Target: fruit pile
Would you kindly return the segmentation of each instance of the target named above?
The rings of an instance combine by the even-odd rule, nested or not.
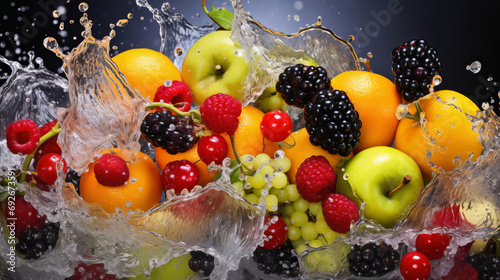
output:
[[[435,49],[424,40],[413,40],[396,47],[392,53],[394,81],[368,71],[348,71],[330,78],[326,69],[314,63],[287,67],[275,78],[276,84],[265,91],[253,106],[242,106],[242,87],[249,65],[238,53],[242,51],[229,37],[230,31],[217,31],[203,37],[187,52],[181,73],[163,54],[143,49],[130,50],[117,55],[113,59],[130,84],[148,100],[147,113],[140,127],[143,140],[149,142],[156,152],[154,160],[140,151],[131,162],[119,148],[111,148],[95,159],[83,174],[78,174],[67,166],[56,140],[61,129],[57,119],[44,125],[25,118],[10,124],[5,131],[8,148],[12,153],[26,155],[23,170],[17,170],[14,183],[3,177],[2,185],[27,183],[49,193],[61,175],[85,202],[94,203],[109,213],[145,212],[161,202],[163,194],[168,199],[194,192],[219,178],[220,168],[231,168],[231,184],[235,192],[251,204],[265,204],[267,212],[261,245],[254,251],[253,258],[262,274],[285,278],[299,277],[302,273],[297,255],[332,244],[340,236],[348,236],[361,218],[372,220],[386,228],[394,227],[407,207],[415,202],[433,175],[454,169],[457,156],[474,161],[481,154],[482,146],[465,113],[473,115],[480,109],[464,95],[450,90],[434,91],[434,78],[440,74],[441,62]],[[434,264],[446,255],[452,237],[444,233],[421,233],[412,244],[402,244],[396,249],[382,241],[352,245],[349,253],[344,256],[350,273],[355,276],[380,277],[398,270],[405,280],[429,279]],[[23,192],[17,191],[15,211],[10,211],[4,195],[2,205],[3,219],[16,218],[19,222],[15,233],[17,254],[27,259],[38,259],[58,245],[61,227],[39,214],[36,208],[23,198]],[[500,258],[490,244],[486,253],[469,255],[470,245],[459,248],[466,253],[455,255],[455,265],[445,277],[451,278],[462,273],[470,279],[489,279],[500,276],[497,266]],[[213,256],[194,250],[152,271],[151,277],[159,277],[180,266],[190,271],[186,274],[209,277],[216,263]],[[80,263],[71,279],[82,279],[86,273],[102,279],[117,279],[100,264]],[[287,109],[292,106],[304,111],[304,127],[294,127]],[[447,217],[436,217],[436,227],[454,227]],[[131,67],[140,59],[150,62]],[[405,111],[398,120],[397,113],[402,107]]]

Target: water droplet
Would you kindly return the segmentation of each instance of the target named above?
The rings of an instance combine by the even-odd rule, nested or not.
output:
[[[78,8],[80,12],[85,12],[87,11],[89,7],[87,3],[83,2],[79,4]]]
[[[487,80],[489,82],[493,81],[493,77],[488,77]]]
[[[175,55],[177,56],[181,56],[183,54],[183,50],[180,48],[176,48],[174,52]]]
[[[131,177],[133,178],[130,178],[129,182],[130,180],[130,183],[134,183],[137,182],[137,178]]]
[[[343,178],[344,180],[348,180],[349,176],[348,173],[344,173]]]
[[[132,13],[128,13],[127,16],[128,19],[132,19],[133,18],[133,14]]]
[[[373,54],[370,52],[367,53],[368,58],[373,58]]]
[[[144,17],[142,16],[141,15],[140,20],[144,20]]]
[[[120,19],[116,24],[116,26],[120,27],[124,27],[128,24],[128,20],[126,19]]]
[[[55,38],[51,37],[48,37],[44,39],[43,43],[44,47],[50,50],[54,50],[58,49],[59,46],[57,40]]]
[[[116,36],[116,31],[112,29],[109,34],[110,37],[113,38]]]
[[[294,15],[293,17],[296,22],[299,22],[300,20],[300,16],[298,15]]]
[[[481,66],[481,63],[479,61],[475,61],[473,62],[469,65],[466,66],[466,70],[468,70],[475,74],[478,74],[476,73],[480,72],[482,64]]]
[[[60,12],[58,10],[54,10],[52,14],[54,18],[59,18],[60,16]]]
[[[453,164],[454,162],[455,166],[460,166],[462,164],[462,160],[460,156],[455,157],[453,160]]]
[[[166,87],[171,87],[173,83],[172,82],[172,81],[167,79],[167,80],[164,81],[163,86]]]
[[[348,40],[348,42],[353,42],[355,39],[356,38],[352,35],[349,35]]]
[[[69,22],[70,24],[74,24],[74,20],[70,20]]]
[[[64,30],[64,22],[61,22],[59,26],[59,28],[61,31]]]
[[[404,104],[401,104],[397,106],[396,111],[396,116],[398,120],[400,120],[406,116],[408,112],[408,105]]]
[[[437,75],[433,77],[433,86],[437,86],[441,84],[442,80],[441,76],[439,75]]]
[[[110,23],[109,27],[112,29],[116,26],[114,25],[116,24]]]

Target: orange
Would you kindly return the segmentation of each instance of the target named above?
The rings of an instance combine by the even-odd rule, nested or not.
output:
[[[199,184],[203,186],[207,184],[212,181],[215,177],[216,173],[208,171],[207,166],[204,162],[200,160],[197,150],[197,143],[192,148],[187,151],[183,153],[178,153],[174,155],[169,154],[165,149],[159,147],[155,148],[156,152],[156,160],[159,167],[162,172],[167,164],[170,162],[183,159],[188,160],[195,164],[199,169],[200,173],[200,177]]]
[[[156,165],[152,159],[145,154],[139,152],[136,156],[137,160],[131,163],[127,162],[130,175],[129,179],[124,185],[111,187],[99,184],[96,180],[93,167],[95,163],[89,164],[89,171],[82,174],[80,182],[80,189],[81,197],[89,203],[98,203],[107,213],[114,213],[119,206],[125,212],[129,210],[133,211],[138,210],[146,211],[155,205],[159,203],[162,196],[163,190],[161,183],[161,175]],[[114,152],[121,157],[122,152],[115,148]]]
[[[179,70],[168,57],[159,52],[150,49],[140,48],[136,48],[120,53],[112,58],[112,59],[118,67],[120,72],[124,75],[129,84],[140,92],[142,96],[151,101],[154,101],[154,96],[158,88],[167,80],[177,80],[181,81],[181,75]]]
[[[334,155],[323,149],[321,147],[312,145],[309,140],[309,135],[304,127],[292,133],[285,141],[286,143],[293,144],[295,138],[295,146],[289,149],[283,147],[282,149],[285,153],[285,157],[289,158],[291,162],[291,166],[289,171],[287,172],[290,182],[294,184],[296,182],[295,177],[298,168],[303,161],[308,158],[314,155],[318,156],[320,155],[325,157],[329,162],[332,167],[335,167],[340,161],[343,157],[337,154]],[[352,152],[351,154],[348,156],[352,156]]]
[[[455,165],[453,161],[455,157],[459,156],[463,162],[473,153],[471,160],[475,161],[482,151],[482,146],[478,139],[478,134],[472,128],[472,124],[464,113],[474,116],[479,109],[475,103],[465,96],[457,92],[448,90],[442,90],[419,99],[418,101],[425,115],[425,122],[404,118],[400,122],[397,129],[395,140],[395,147],[411,156],[418,164],[422,172],[424,180],[430,180],[432,176],[432,170],[440,174],[440,169],[447,171],[453,170]],[[415,114],[416,108],[413,103],[408,106],[408,113]],[[432,151],[432,155],[428,159],[427,155],[428,151]],[[436,167],[431,168],[430,162],[434,163]]]
[[[248,154],[255,156],[264,152],[274,159],[274,152],[279,148],[277,143],[273,142],[267,140],[263,141],[264,137],[260,129],[260,125],[265,113],[253,106],[243,106],[241,115],[238,117],[239,121],[238,127],[233,137],[239,157]],[[229,146],[229,151],[228,156],[232,159],[236,159],[232,148],[230,139],[227,134],[223,134],[223,136],[226,140]],[[263,150],[263,145],[265,145],[265,150]]]
[[[367,148],[378,146],[392,146],[399,120],[396,117],[396,108],[402,102],[396,90],[394,83],[385,77],[375,73],[364,71],[346,71],[333,78],[331,82],[333,89],[345,91],[359,115],[362,124],[360,142],[354,151],[356,153]]]

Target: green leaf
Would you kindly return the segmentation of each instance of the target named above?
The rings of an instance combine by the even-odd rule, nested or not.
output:
[[[208,16],[222,28],[226,30],[231,30],[232,26],[232,21],[234,16],[232,12],[223,8],[219,10],[220,9],[216,9],[212,4],[212,11],[208,11],[208,10],[205,5],[205,1],[202,1],[203,7]]]
[[[9,196],[9,192],[7,191],[2,191],[4,192],[0,192],[0,202],[4,200]]]

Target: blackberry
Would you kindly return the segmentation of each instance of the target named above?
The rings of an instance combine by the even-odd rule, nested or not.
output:
[[[297,65],[286,68],[284,72],[279,75],[279,80],[276,84],[276,89],[281,95],[287,104],[302,108],[312,99],[315,93],[328,87],[329,87],[330,83],[327,72],[323,67],[308,66],[301,64],[297,64]]]
[[[421,39],[419,40],[411,40],[395,48],[392,53],[392,68],[393,72],[396,76],[395,81],[396,88],[402,99],[408,103],[412,102],[428,94],[429,90],[428,85],[431,85],[433,77],[440,74],[442,64],[435,48],[430,46],[426,40]]]
[[[298,260],[296,256],[292,254],[293,246],[288,239],[281,247],[275,249],[269,250],[265,249],[261,247],[257,247],[253,254],[253,259],[257,264],[258,268],[266,274],[276,274],[282,277],[291,278],[299,276],[300,272],[299,267]]]
[[[25,256],[25,259],[37,259],[41,257],[45,252],[51,249],[56,245],[59,235],[59,223],[46,223],[43,227],[39,228],[28,228],[22,232],[16,245],[16,250]]]
[[[359,140],[361,133],[360,131],[362,124],[357,111],[345,92],[337,90],[333,90],[330,86],[330,88],[319,91],[309,103],[304,108],[304,117],[306,125],[306,129],[310,136],[310,142],[314,145],[322,148],[332,154],[339,154],[342,156],[348,156],[355,147],[359,144]]]
[[[188,261],[188,265],[190,268],[192,270],[200,273],[207,277],[210,275],[213,270],[215,265],[214,262],[214,257],[205,253],[201,251],[192,251],[190,252],[191,256],[190,260]]]
[[[478,279],[481,280],[500,279],[500,257],[496,256],[496,241],[491,241],[486,250],[486,252],[466,257],[465,261],[473,266],[477,270],[478,274]]]
[[[141,125],[141,133],[144,134],[146,139],[156,147],[161,147],[171,154],[175,154],[185,152],[191,148],[199,139],[196,135],[194,129],[194,122],[189,118],[180,118],[175,114],[168,110],[163,110],[146,115]]]
[[[66,172],[65,182],[70,183],[72,183],[77,193],[80,194],[80,188],[79,190],[80,182],[80,176],[77,172],[72,169],[69,168],[67,174]]]
[[[389,245],[382,243],[377,245],[376,243],[368,243],[362,246],[356,245],[352,246],[347,258],[349,265],[349,269],[352,274],[356,276],[365,276],[369,277],[380,276],[392,271],[396,268],[396,264],[400,259],[399,253]]]

